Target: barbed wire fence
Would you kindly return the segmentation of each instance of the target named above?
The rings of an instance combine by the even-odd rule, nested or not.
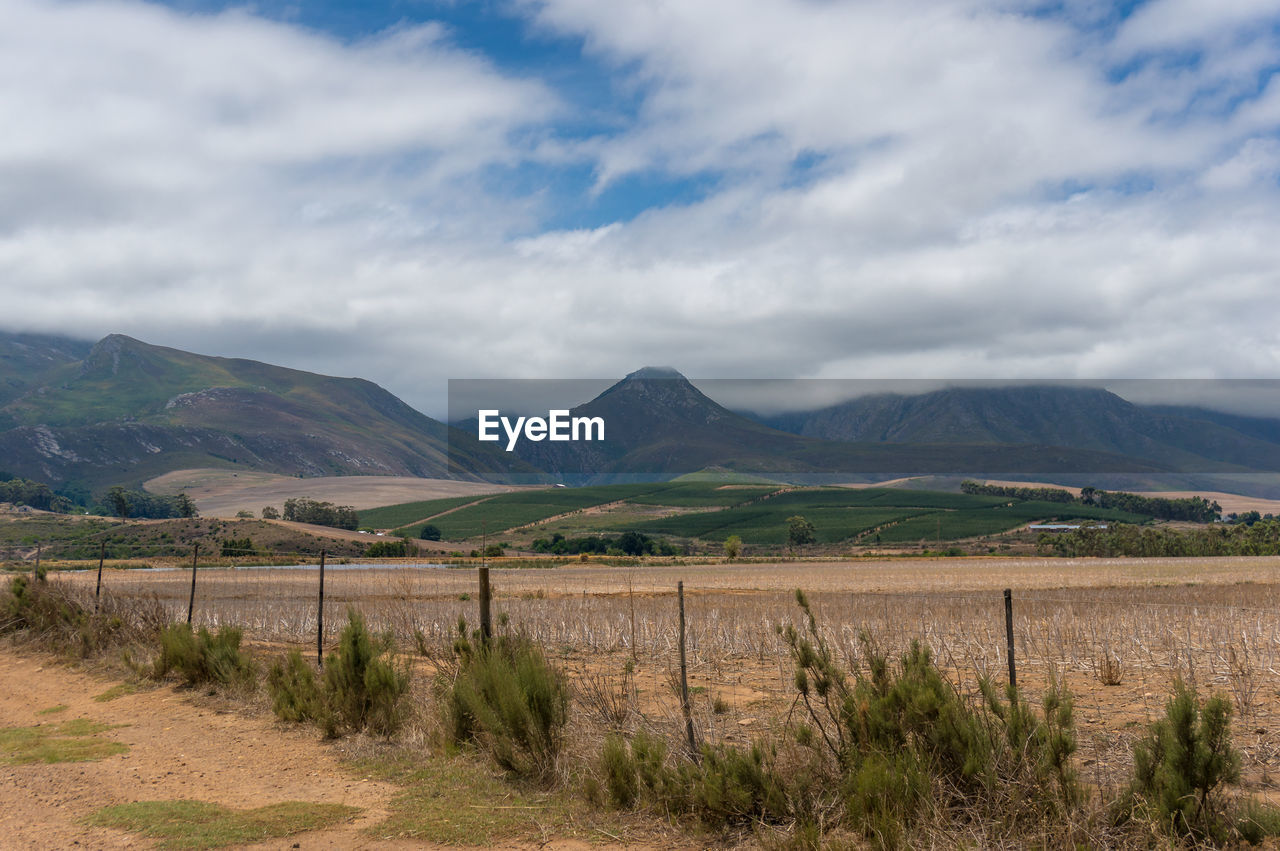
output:
[[[1161,713],[1172,681],[1179,677],[1205,693],[1226,693],[1235,707],[1243,750],[1265,771],[1280,767],[1280,727],[1280,583],[1188,584],[1010,590],[1008,611],[1004,590],[853,591],[824,589],[818,579],[806,590],[821,636],[851,671],[865,664],[869,648],[894,658],[918,639],[960,687],[972,689],[979,677],[1003,684],[1014,670],[1024,692],[1035,695],[1053,679],[1065,681],[1094,727],[1118,731]],[[689,679],[698,693],[733,692],[744,705],[791,693],[794,668],[779,625],[805,626],[793,590],[752,588],[698,565],[653,567],[571,564],[553,570],[493,568],[490,604],[495,631],[520,631],[577,670],[620,669],[628,657],[673,679],[684,647]],[[373,629],[393,635],[401,649],[429,656],[449,653],[461,622],[478,628],[482,603],[478,570],[424,557],[389,561],[325,558],[323,599],[320,594],[321,554],[259,550],[252,565],[192,547],[184,556],[171,547],[97,547],[106,566],[99,584],[97,559],[85,561],[86,570],[50,570],[48,579],[85,598],[159,605],[171,623],[190,619],[195,627],[237,626],[253,641],[273,647],[332,648],[351,608]],[[683,582],[685,623],[682,631],[676,585]],[[702,725],[719,724],[705,712]],[[36,545],[46,561],[52,549]]]

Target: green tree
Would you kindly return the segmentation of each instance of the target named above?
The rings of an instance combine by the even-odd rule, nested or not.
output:
[[[279,510],[272,506],[265,506],[260,510],[261,518],[265,520],[273,520],[280,519],[280,514]]]
[[[442,540],[442,533],[439,527],[432,524],[428,524],[423,526],[422,530],[420,531],[419,538],[423,540],[438,541]]]
[[[795,515],[788,518],[788,544],[792,549],[811,544],[816,543],[816,531],[814,525],[804,517],[800,515]]]
[[[731,562],[736,560],[741,555],[742,543],[741,537],[735,534],[728,537],[724,543],[724,552],[727,560]]]
[[[198,511],[194,502],[185,492],[180,492],[176,499],[176,503],[177,509],[181,517],[188,519],[198,516]]]
[[[127,520],[129,515],[130,505],[128,497],[123,487],[119,486],[114,486],[108,491],[107,500],[114,514],[122,521]]]

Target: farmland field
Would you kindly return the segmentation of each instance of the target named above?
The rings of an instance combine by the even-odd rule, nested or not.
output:
[[[464,500],[442,500],[389,506],[361,512],[361,525],[382,528],[400,527],[399,532],[417,537],[429,512],[456,509],[431,521],[449,541],[473,540],[486,530],[491,535],[522,531],[528,537],[557,533],[570,537],[583,534],[635,532],[714,545],[735,534],[748,545],[779,548],[786,544],[789,518],[798,513],[814,523],[818,544],[939,542],[1002,533],[1036,520],[1073,519],[1141,523],[1145,516],[1091,506],[1029,501],[994,496],[888,488],[790,487],[775,485],[726,485],[715,482],[672,482],[668,483],[531,490],[485,497],[471,506]],[[859,539],[872,531],[879,537],[872,540]]]
[[[791,661],[775,625],[800,622],[793,589],[807,589],[824,636],[849,666],[861,664],[860,633],[894,654],[916,638],[928,645],[961,689],[972,690],[979,674],[1002,682],[1007,667],[1001,588],[1013,588],[1015,651],[1020,684],[1037,691],[1056,675],[1076,694],[1082,758],[1088,760],[1091,782],[1111,784],[1128,765],[1131,742],[1147,720],[1160,712],[1174,676],[1230,697],[1239,720],[1235,732],[1250,786],[1266,786],[1280,769],[1280,558],[1202,559],[912,559],[615,567],[597,564],[492,571],[495,619],[507,629],[525,632],[544,646],[581,686],[620,681],[626,659],[638,658],[636,710],[660,725],[678,717],[674,695],[667,684],[678,660],[675,583],[685,582],[691,671],[700,736],[743,741],[780,723],[793,696]],[[326,643],[333,644],[346,607],[355,607],[374,627],[395,633],[402,647],[416,647],[432,658],[448,652],[460,617],[476,623],[476,571],[407,564],[396,567],[331,569],[326,579]],[[254,640],[315,647],[317,571],[296,569],[200,569],[196,597],[196,623],[242,625]],[[159,599],[176,618],[184,617],[191,572],[108,571],[104,586],[115,598]],[[92,573],[64,573],[54,579],[92,593]],[[1103,685],[1099,669],[1110,664],[1118,671],[1118,684]]]

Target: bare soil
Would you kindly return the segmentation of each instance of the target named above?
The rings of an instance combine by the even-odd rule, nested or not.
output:
[[[404,477],[368,476],[301,478],[258,472],[236,472],[214,469],[190,469],[171,472],[145,482],[146,491],[163,495],[174,495],[183,490],[192,498],[203,516],[234,518],[238,511],[247,510],[258,516],[265,505],[280,508],[286,499],[302,497],[365,509],[408,502],[460,496],[489,494],[510,491],[516,488],[484,483]]]
[[[158,799],[195,799],[237,808],[254,808],[285,801],[347,804],[363,810],[352,822],[306,835],[305,848],[408,847],[373,842],[360,831],[384,817],[395,786],[351,775],[311,731],[287,729],[264,718],[250,718],[230,707],[167,687],[123,695],[107,702],[94,701],[114,683],[51,661],[22,655],[7,647],[0,649],[0,725],[14,727],[84,718],[120,726],[101,735],[129,746],[129,752],[95,762],[0,766],[0,844],[7,848],[60,849],[78,846],[103,849],[149,847],[151,842],[117,830],[86,826],[82,820],[103,806]],[[62,704],[68,709],[52,715],[38,715],[39,710]],[[297,837],[262,846],[291,848]]]

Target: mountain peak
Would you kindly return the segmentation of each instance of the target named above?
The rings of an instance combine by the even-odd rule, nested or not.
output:
[[[659,366],[646,366],[627,375],[624,380],[640,380],[663,379],[669,380],[673,379],[680,380],[688,380],[679,371],[671,367]]]

